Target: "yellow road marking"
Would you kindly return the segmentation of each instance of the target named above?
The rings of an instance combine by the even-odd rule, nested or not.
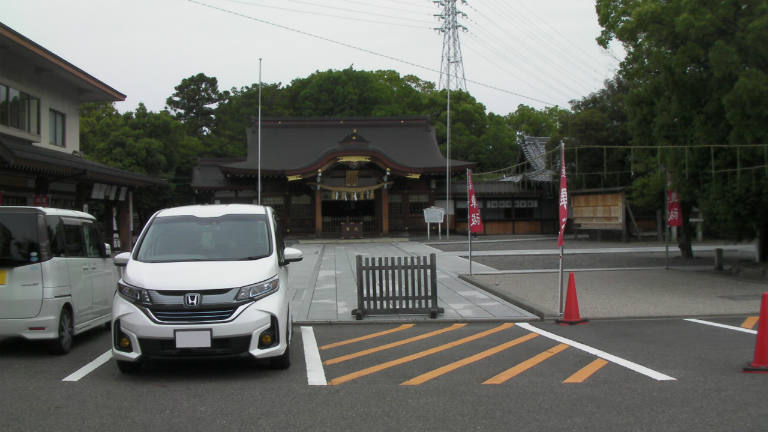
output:
[[[428,338],[434,336],[466,326],[466,324],[459,324],[457,323],[445,328],[430,332],[417,336],[403,340],[383,345],[365,350],[350,354],[330,359],[324,362],[325,365],[331,365],[343,362],[351,359],[360,357],[392,348]]]
[[[590,377],[609,362],[603,359],[598,358],[581,369],[562,382],[565,383],[581,383]]]
[[[337,385],[365,376],[396,366],[422,358],[460,345],[466,343],[482,338],[489,335],[513,327],[514,323],[506,323],[497,327],[457,340],[453,342],[436,347],[377,365],[349,374],[339,377],[329,381],[328,385]]]
[[[753,329],[759,320],[759,316],[751,316],[746,319],[741,326],[743,328],[749,329]]]
[[[411,328],[415,325],[413,324],[404,324],[400,326],[392,329],[379,332],[355,338],[338,342],[325,345],[318,348],[321,350],[325,350],[370,339],[393,333]]]
[[[531,358],[487,380],[482,384],[501,384],[527,370],[535,366],[569,347],[569,345],[564,344],[560,344]]]
[[[532,339],[538,336],[536,333],[530,333],[526,335],[505,343],[481,352],[461,360],[449,364],[442,367],[418,376],[400,384],[402,385],[419,385],[423,383],[455,370],[466,365],[473,363],[512,347]]]

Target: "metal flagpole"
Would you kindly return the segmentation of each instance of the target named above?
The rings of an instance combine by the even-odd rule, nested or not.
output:
[[[472,275],[472,244],[471,232],[470,209],[470,197],[469,178],[469,174],[470,170],[468,168],[467,170],[467,227],[468,238],[469,252],[469,274]]]
[[[447,77],[447,118],[446,123],[447,131],[446,154],[446,240],[450,240],[450,226],[449,222],[450,214],[449,210],[450,196],[450,62]]]
[[[261,182],[261,104],[262,82],[262,78],[261,74],[262,68],[262,58],[259,58],[259,81],[258,104],[258,168],[258,192],[257,196],[258,204],[261,205],[261,191],[262,187]]]
[[[565,304],[564,300],[563,283],[564,255],[564,242],[561,243],[559,251],[559,269],[558,276],[559,298],[559,315],[563,317]],[[565,174],[565,164],[564,159],[565,155],[564,150],[564,142],[561,141],[561,169],[560,196],[560,203],[559,214],[560,236],[564,237],[564,223],[562,219],[563,193],[562,189],[563,187],[563,177]],[[567,197],[565,206],[567,206]]]
[[[669,188],[668,175],[665,167],[662,165],[663,174],[665,183],[664,190],[664,226],[665,248],[665,269],[668,270],[669,268],[669,239],[670,235],[669,216],[669,194],[668,192]]]

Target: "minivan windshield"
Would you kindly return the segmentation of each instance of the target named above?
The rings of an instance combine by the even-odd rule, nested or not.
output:
[[[40,258],[39,253],[38,219],[36,214],[32,213],[5,213],[0,215],[0,266],[18,266],[30,264],[38,262]]]
[[[138,248],[135,259],[145,262],[212,261],[253,260],[270,256],[272,251],[269,226],[265,215],[245,214],[230,214],[217,217],[176,216],[158,217],[153,220]]]

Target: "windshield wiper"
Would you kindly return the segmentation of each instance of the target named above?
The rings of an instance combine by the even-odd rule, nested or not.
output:
[[[264,258],[265,258],[269,255],[260,255],[256,256],[251,256],[238,259],[240,260],[256,260]]]

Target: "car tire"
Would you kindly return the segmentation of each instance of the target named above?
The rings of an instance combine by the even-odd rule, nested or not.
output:
[[[74,334],[72,313],[69,308],[66,307],[61,310],[58,327],[58,333],[56,339],[49,342],[48,349],[53,354],[62,355],[67,353],[71,350]]]
[[[292,329],[290,323],[290,314],[286,331],[286,348],[283,354],[279,356],[270,359],[270,367],[273,369],[288,369],[291,364],[290,354],[291,336]]]
[[[120,360],[116,360],[117,366],[120,372],[124,374],[136,374],[140,372],[142,368],[142,363],[138,361],[134,362]]]

